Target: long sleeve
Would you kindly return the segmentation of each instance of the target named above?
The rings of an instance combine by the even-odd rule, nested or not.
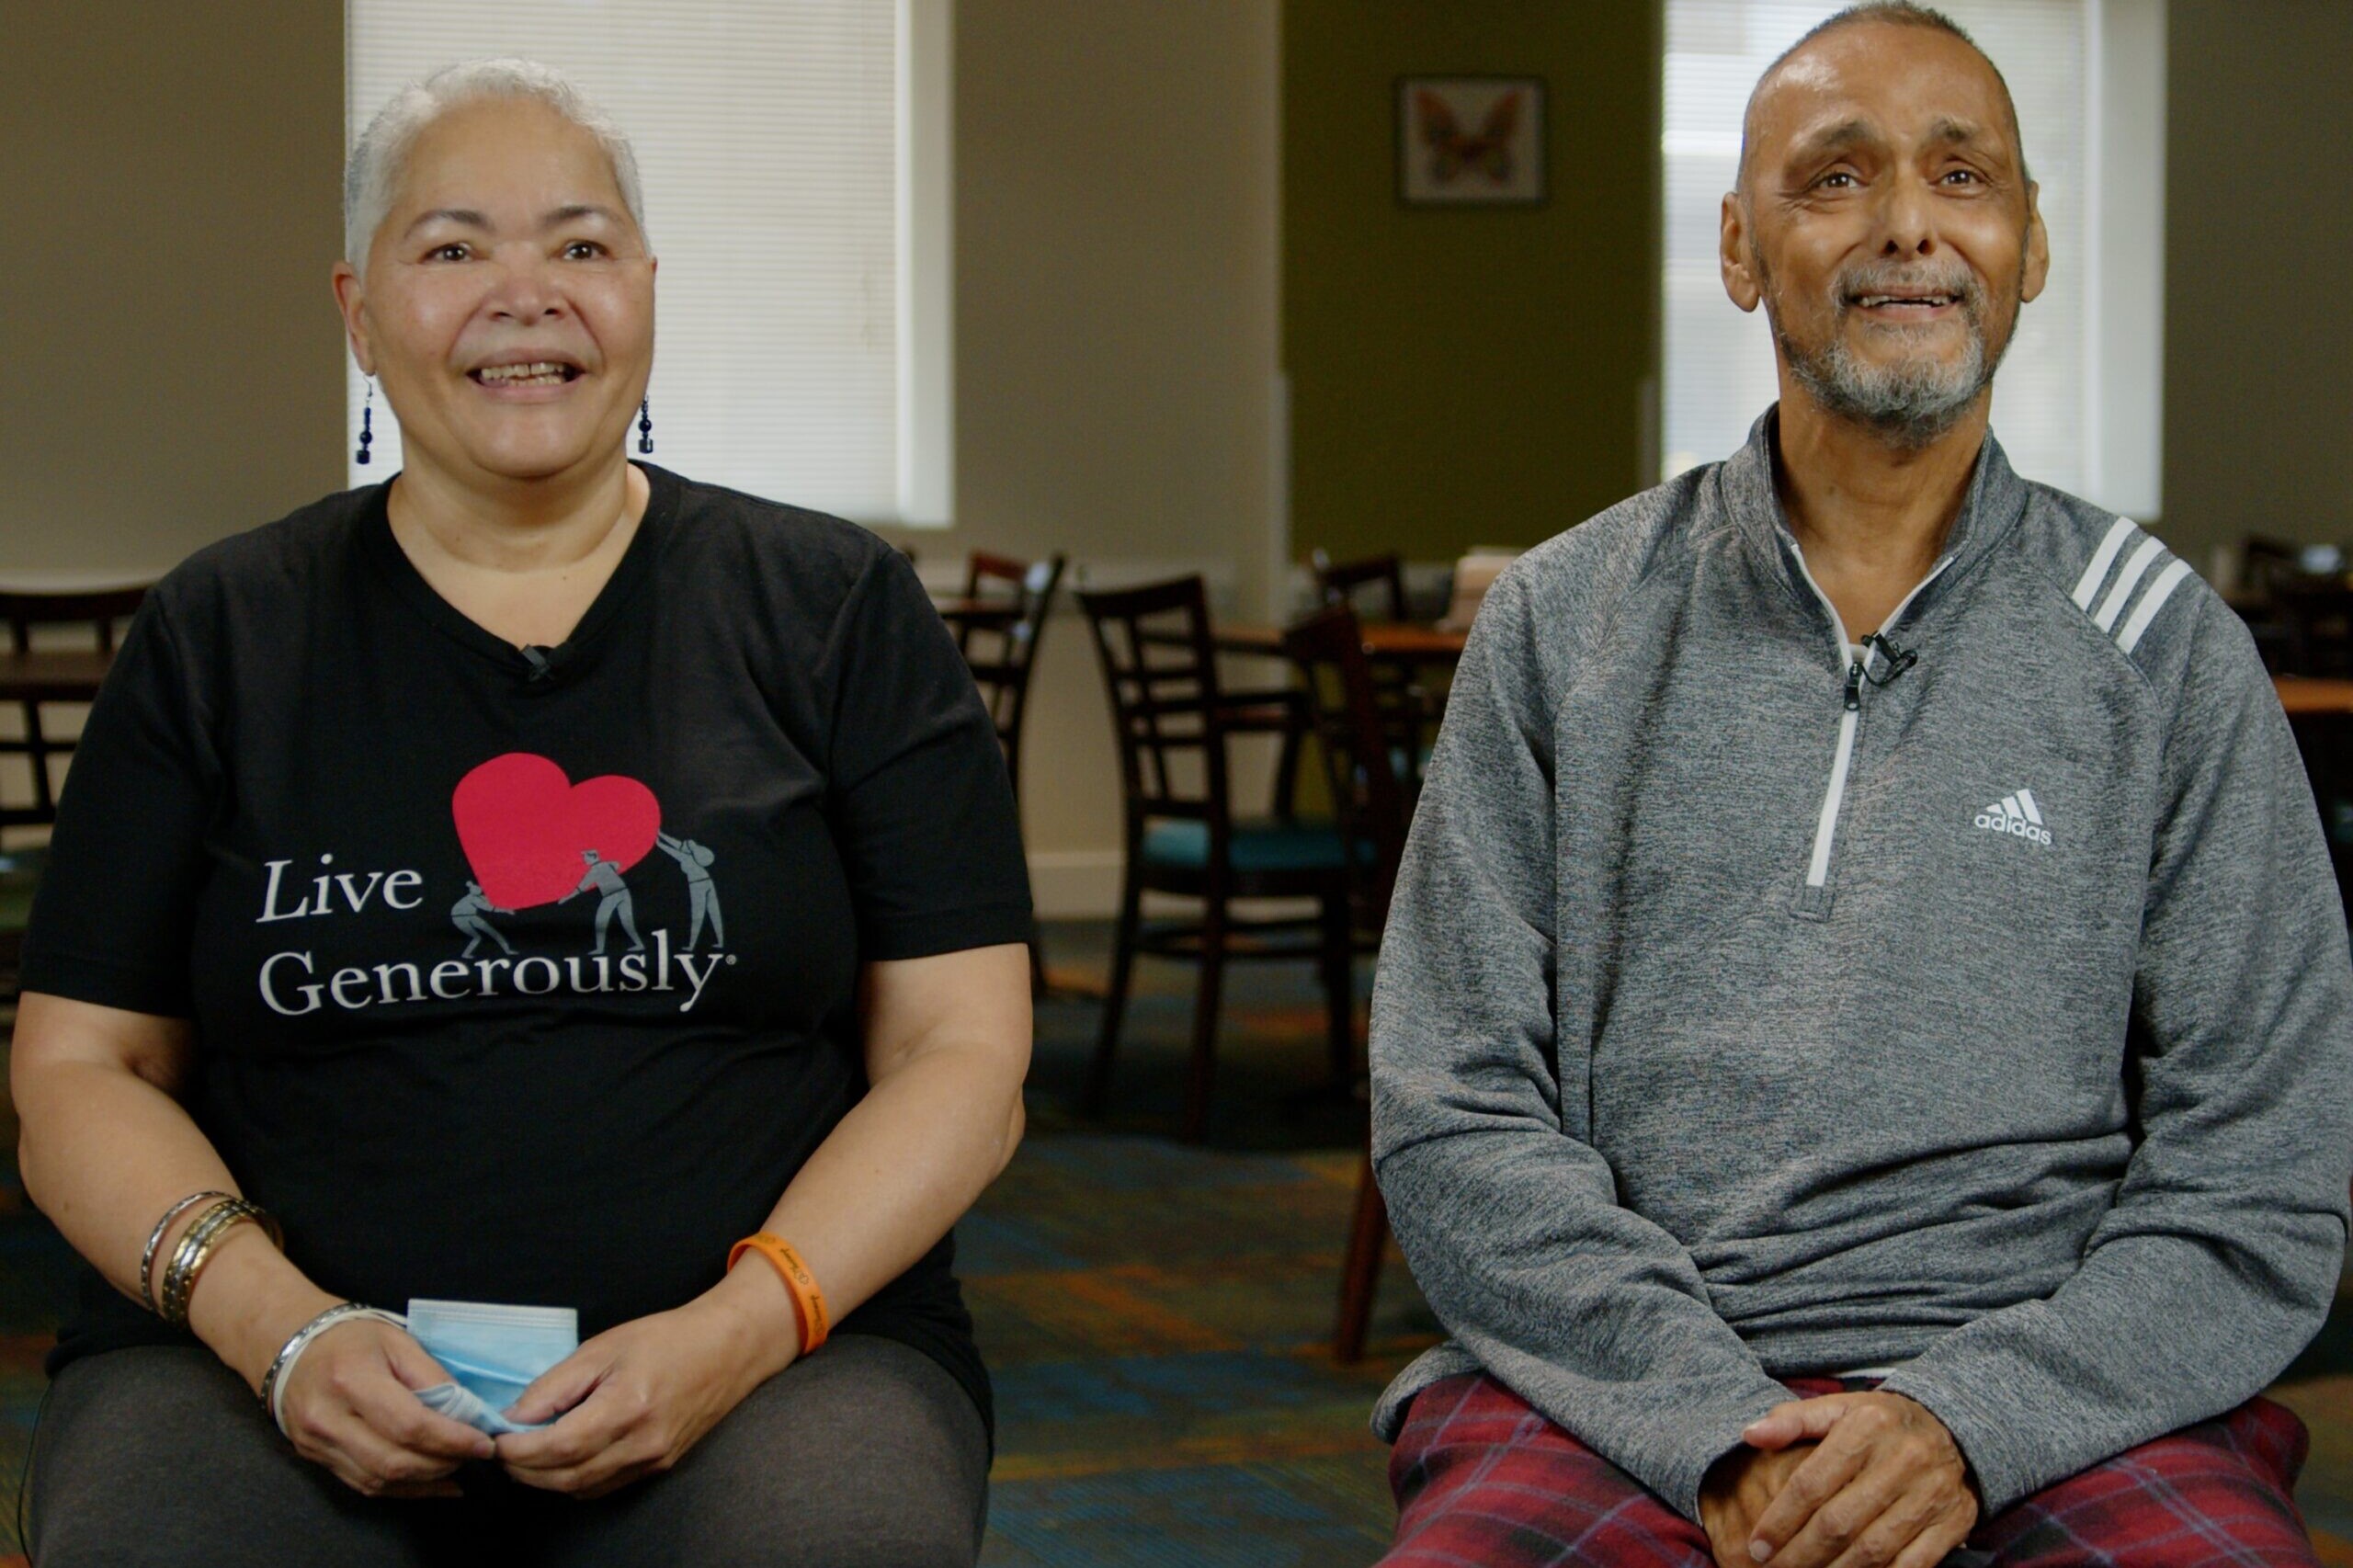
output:
[[[1563,676],[1545,664],[1535,614],[1517,574],[1507,574],[1488,597],[1450,692],[1447,717],[1415,822],[1381,952],[1370,1033],[1375,1164],[1394,1226],[1419,1283],[1456,1343],[1538,1409],[1692,1517],[1708,1466],[1737,1444],[1741,1428],[1789,1396],[1713,1309],[1692,1256],[1672,1234],[1620,1205],[1609,1165],[1574,1130],[1586,1100],[1584,1043],[1555,1038],[1555,940],[1574,940],[1574,918],[1556,924],[1551,694]]]
[[[2153,849],[2125,1066],[2137,1137],[2126,1174],[2075,1274],[2047,1297],[1993,1312],[1947,1335],[1885,1383],[1929,1407],[1953,1434],[1973,1466],[1989,1511],[2160,1434],[2223,1412],[2263,1389],[2308,1341],[2325,1318],[2339,1274],[2353,1166],[2353,971],[2348,971],[2346,922],[2297,749],[2251,644],[2218,601],[2210,601],[2188,648],[2181,694],[2166,742],[2164,801]]]

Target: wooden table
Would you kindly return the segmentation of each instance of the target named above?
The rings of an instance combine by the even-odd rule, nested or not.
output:
[[[36,651],[26,653],[0,653],[0,702],[87,702],[94,699],[111,663],[111,656],[93,651]]]
[[[2283,708],[2290,718],[2329,714],[2353,715],[2353,679],[2304,677],[2282,676],[2274,677],[2274,684]]]

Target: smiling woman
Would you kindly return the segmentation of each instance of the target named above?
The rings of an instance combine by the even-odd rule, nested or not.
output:
[[[558,74],[525,61],[454,67],[399,94],[354,148],[335,295],[351,348],[404,426],[402,472],[208,549],[153,589],[87,722],[27,942],[12,1068],[26,1188],[90,1264],[34,1453],[30,1546],[44,1568],[116,1562],[438,1563],[523,1539],[546,1563],[971,1562],[983,1517],[991,1396],[953,1272],[950,1227],[1012,1154],[1029,1044],[1027,878],[1000,751],[964,664],[902,556],[847,522],[687,479],[624,454],[654,358],[654,275],[628,142]],[[588,1339],[473,1425],[441,1413],[475,1369],[387,1310],[424,1299],[572,1309]]]
[[[938,527],[953,517],[949,66],[954,43],[949,0],[796,0],[790,6],[676,6],[659,0],[347,0],[345,63],[347,145],[357,146],[381,106],[446,62],[524,54],[562,70],[628,131],[648,207],[629,209],[662,255],[662,355],[650,390],[664,461],[750,494],[780,494],[870,526]],[[373,413],[376,460],[399,465],[404,434],[378,398]],[[349,380],[348,432],[360,432],[368,384],[356,371]],[[351,470],[355,485],[385,472],[374,465]]]
[[[570,553],[594,555],[601,544],[609,560],[627,545],[608,495],[593,500],[583,492],[627,480],[619,456],[628,424],[642,405],[653,359],[656,260],[646,246],[633,156],[566,84],[520,62],[472,66],[437,95],[424,85],[395,97],[358,142],[347,181],[349,256],[334,273],[336,296],[361,370],[379,378],[404,432],[405,476],[411,481],[392,507],[393,527],[436,585],[460,595],[460,608],[499,610],[465,602],[467,572],[438,549],[440,499],[495,487],[501,478],[533,485],[531,506],[571,501],[586,509],[561,531]],[[577,585],[548,608],[568,623],[586,606]],[[521,627],[520,642],[559,642]]]

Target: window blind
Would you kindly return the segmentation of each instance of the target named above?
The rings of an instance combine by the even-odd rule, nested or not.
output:
[[[915,223],[908,188],[945,190],[944,178],[912,179],[906,92],[910,0],[702,0],[686,6],[644,0],[347,0],[347,136],[354,139],[396,88],[456,61],[521,55],[562,69],[621,124],[639,154],[651,246],[659,260],[655,357],[650,388],[657,461],[696,478],[870,522],[945,522],[910,501],[914,490],[945,491],[939,474],[913,475],[915,449],[946,445],[910,426],[926,415],[918,391],[944,386],[946,344],[910,336],[908,254]],[[374,464],[351,470],[354,483],[381,479],[401,463],[399,432],[378,399]],[[356,433],[365,382],[351,369],[351,424]]]
[[[1822,0],[1667,0],[1664,103],[1665,232],[1665,361],[1662,449],[1664,475],[1726,456],[1742,443],[1752,422],[1778,395],[1771,343],[1762,311],[1744,315],[1723,293],[1717,259],[1720,199],[1735,182],[1744,108],[1757,76],[1785,47],[1842,6]],[[2046,290],[2027,307],[1995,383],[1992,427],[2019,473],[2065,490],[2083,492],[2087,472],[2086,396],[2097,385],[2086,362],[2086,101],[2091,95],[2086,13],[2099,0],[1937,0],[1995,62],[2010,85],[2051,244],[2052,266]]]

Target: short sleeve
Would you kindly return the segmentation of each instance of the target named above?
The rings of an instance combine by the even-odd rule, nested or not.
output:
[[[190,963],[193,921],[205,863],[205,838],[220,793],[221,769],[207,739],[189,673],[173,636],[161,595],[152,595],[133,621],[76,743],[63,790],[48,858],[36,893],[20,968],[21,989],[152,1015],[187,1017],[191,1012]]]
[[[899,960],[1031,939],[1031,911],[1018,819],[1001,745],[961,654],[904,557],[885,551],[864,571],[850,593],[828,649],[833,700],[829,779],[834,823],[858,915],[860,957],[865,960]]]

